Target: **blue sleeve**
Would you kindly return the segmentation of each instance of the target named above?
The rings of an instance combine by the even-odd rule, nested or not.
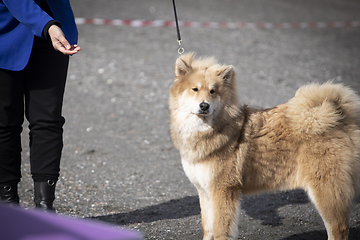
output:
[[[39,37],[43,37],[42,33],[45,26],[49,21],[54,20],[46,12],[42,10],[38,4],[33,0],[2,0],[6,7],[13,16],[21,23],[31,30],[35,35]]]

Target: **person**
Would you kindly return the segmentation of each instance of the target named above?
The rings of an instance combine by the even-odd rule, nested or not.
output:
[[[32,178],[34,182],[34,197],[35,207],[48,211],[55,211],[53,204],[55,197],[55,186],[59,177],[61,152],[63,147],[63,125],[65,120],[62,114],[62,107],[69,60],[69,56],[77,53],[82,49],[77,45],[78,35],[74,17],[69,0],[0,0],[0,152],[0,196],[2,202],[19,205],[18,184],[21,178],[21,138],[22,126],[25,116],[29,123],[29,129],[30,165]]]

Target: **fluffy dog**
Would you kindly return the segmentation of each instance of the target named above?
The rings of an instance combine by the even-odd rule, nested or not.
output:
[[[175,66],[175,80],[170,89],[170,98],[171,136],[175,146],[179,150],[184,171],[192,183],[196,186],[200,200],[202,227],[205,240],[233,239],[237,237],[240,196],[266,190],[303,188],[319,212],[325,224],[329,240],[344,240],[348,238],[349,229],[348,222],[350,208],[359,188],[360,164],[360,130],[359,126],[360,116],[360,98],[350,89],[340,84],[325,83],[321,85],[313,83],[300,88],[289,102],[270,109],[255,109],[245,106],[239,107],[235,86],[236,84],[234,67],[221,65],[213,58],[195,60],[191,53],[177,59]]]

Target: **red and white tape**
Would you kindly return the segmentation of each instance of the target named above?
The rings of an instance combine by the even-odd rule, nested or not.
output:
[[[237,29],[235,28],[244,29],[278,29],[301,28],[332,28],[355,27],[360,27],[360,21],[346,21],[324,22],[309,22],[287,23],[252,23],[230,22],[225,23],[215,22],[192,22],[180,21],[179,23],[180,27],[199,28],[220,28]],[[120,26],[143,27],[175,27],[174,21],[154,20],[132,20],[110,19],[105,19],[95,18],[91,19],[81,18],[76,18],[76,24],[81,25],[87,24],[90,25],[105,25]]]

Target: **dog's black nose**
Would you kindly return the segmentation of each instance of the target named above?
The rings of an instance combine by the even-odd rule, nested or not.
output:
[[[202,111],[206,111],[210,108],[210,104],[209,104],[205,102],[201,102],[200,104],[200,108]]]

